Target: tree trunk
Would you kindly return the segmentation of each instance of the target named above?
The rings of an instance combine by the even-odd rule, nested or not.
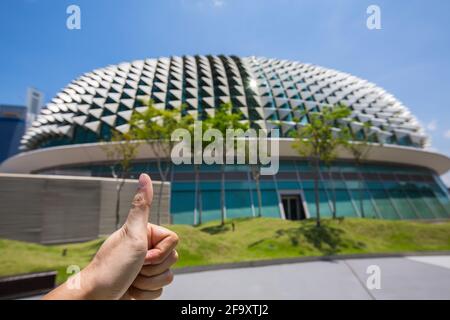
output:
[[[157,204],[157,224],[160,225],[161,223],[161,207],[162,195],[163,187],[164,183],[168,180],[167,177],[169,176],[170,172],[170,168],[171,168],[169,164],[168,163],[165,172],[162,168],[162,166],[160,160],[158,160],[158,169],[160,174],[161,182],[159,189],[159,196]]]
[[[361,217],[363,218],[365,217],[364,208],[364,204],[363,199],[364,195],[363,184],[363,177],[360,171],[360,167],[358,163],[357,166],[357,167],[359,175],[359,195],[360,205]]]
[[[225,225],[225,179],[224,164],[222,164],[221,167],[221,224],[222,226]]]
[[[262,198],[260,186],[259,174],[256,179],[257,192],[258,200],[258,217],[262,217]]]
[[[252,172],[252,176],[255,182],[256,189],[257,193],[258,203],[258,217],[262,217],[262,198],[260,186],[260,177],[259,168],[255,165],[251,167]]]
[[[320,204],[319,185],[319,177],[320,171],[319,166],[319,162],[316,158],[314,161],[315,165],[315,172],[316,170],[314,181],[315,196],[316,212],[316,226],[319,227],[321,226],[320,211]]]
[[[120,225],[120,197],[121,193],[124,183],[125,183],[124,178],[121,178],[120,182],[116,185],[116,198],[115,217],[115,230],[118,230]]]
[[[197,205],[198,217],[197,225],[201,225],[202,223],[202,201],[200,184],[199,177],[199,170],[198,165],[195,164],[194,166],[196,183],[197,197],[196,201]]]
[[[333,205],[333,209],[332,216],[333,214],[333,219],[336,219],[337,217],[336,197],[336,192],[333,178],[332,177],[331,168],[329,168],[329,178],[331,183],[332,201]]]
[[[362,181],[360,181],[360,203],[361,217],[364,218],[365,216],[364,209],[364,205],[363,201],[364,193],[362,185]]]
[[[195,201],[194,214],[194,219],[193,224],[196,225],[197,225],[198,215],[198,182],[197,171],[194,164],[195,180],[195,198],[194,203]]]

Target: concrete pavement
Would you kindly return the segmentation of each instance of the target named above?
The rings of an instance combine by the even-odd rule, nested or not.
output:
[[[450,256],[425,256],[421,257],[350,259],[346,260],[320,261],[258,267],[209,271],[176,275],[174,282],[164,290],[162,299],[450,299]],[[377,266],[380,273],[380,289],[369,290],[366,285],[369,275],[367,271],[369,266]]]

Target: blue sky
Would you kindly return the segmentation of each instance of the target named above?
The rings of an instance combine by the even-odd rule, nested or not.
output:
[[[450,89],[450,1],[438,0],[397,0],[393,1],[369,0],[159,0],[1,0],[0,5],[0,103],[24,104],[26,87],[33,86],[44,92],[47,101],[74,78],[95,68],[124,61],[149,57],[189,54],[218,54],[257,55],[308,62],[348,72],[374,82],[393,94],[412,110],[431,134],[434,148],[450,156],[450,109],[448,96]],[[375,4],[381,8],[382,30],[370,30],[366,28],[367,6]],[[81,30],[66,29],[67,8],[71,3],[81,7]]]

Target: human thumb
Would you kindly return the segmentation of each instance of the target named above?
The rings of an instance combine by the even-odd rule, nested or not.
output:
[[[140,234],[147,233],[147,226],[149,215],[149,211],[153,198],[153,190],[151,178],[146,174],[141,174],[139,178],[139,187],[136,194],[133,199],[131,207],[125,224],[127,231],[136,236]]]

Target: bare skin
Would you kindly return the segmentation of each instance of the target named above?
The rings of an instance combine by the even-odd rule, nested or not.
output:
[[[140,186],[134,198],[125,224],[118,230],[108,237],[87,267],[78,274],[81,285],[75,288],[66,282],[46,295],[43,299],[132,299],[141,300],[156,299],[161,295],[163,287],[171,283],[173,279],[173,275],[169,268],[177,261],[178,257],[175,248],[178,242],[178,236],[173,232],[165,228],[148,223],[149,210],[153,197],[153,190],[150,177],[142,173],[138,181]]]

